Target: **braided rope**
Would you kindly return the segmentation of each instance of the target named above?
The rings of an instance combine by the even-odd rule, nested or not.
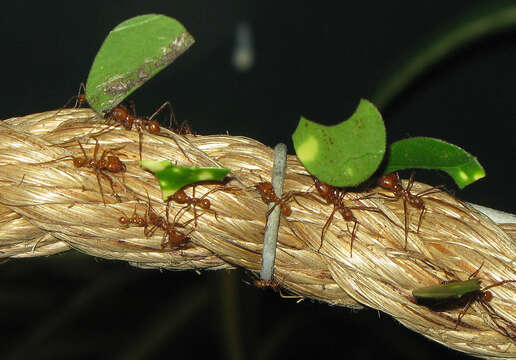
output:
[[[259,272],[267,206],[252,186],[261,181],[268,181],[271,172],[273,153],[271,149],[249,138],[226,136],[178,136],[165,129],[160,136],[143,133],[143,159],[171,160],[179,165],[223,166],[231,169],[230,191],[217,191],[208,195],[213,211],[196,210],[198,217],[187,225],[186,231],[191,231],[192,247],[176,250],[162,249],[163,233],[159,228],[150,237],[144,236],[144,227],[124,226],[118,221],[121,216],[135,213],[144,217],[149,205],[163,216],[165,208],[156,179],[138,166],[139,152],[139,132],[126,130],[106,122],[89,109],[66,109],[4,120],[0,127],[0,256],[16,258],[53,255],[73,248],[93,256],[122,260],[140,268],[191,269],[223,269],[240,267]],[[363,194],[346,193],[344,201],[347,206],[375,207],[381,211],[352,210],[359,223],[350,258],[350,242],[353,223],[344,221],[337,212],[326,234],[321,249],[321,231],[333,208],[316,201],[312,179],[295,156],[288,156],[284,191],[311,192],[314,196],[298,196],[291,202],[292,216],[281,218],[274,276],[283,288],[295,295],[353,308],[367,306],[386,312],[411,329],[447,346],[476,356],[506,358],[516,358],[516,284],[510,283],[491,289],[494,295],[490,304],[498,316],[505,320],[502,324],[479,303],[473,304],[458,327],[456,321],[459,310],[436,312],[412,302],[411,292],[414,288],[431,285],[453,278],[465,280],[483,263],[479,276],[484,286],[506,279],[516,279],[516,231],[514,225],[499,226],[468,205],[444,192],[434,193],[424,198],[426,209],[419,233],[416,232],[419,210],[408,207],[410,229],[407,249],[405,249],[404,213],[402,201],[390,201],[379,196],[363,198]],[[99,144],[97,158],[105,149],[113,149],[128,168],[123,174],[105,173],[113,181],[113,191],[105,175],[99,175],[106,203],[102,201],[96,172],[89,168],[75,168],[71,157],[84,157],[79,142],[91,158],[96,144],[95,138]],[[199,197],[214,187],[197,186],[196,193]],[[180,220],[186,222],[194,217],[193,209],[189,209]],[[413,193],[429,189],[427,185],[414,183]],[[172,217],[183,205],[171,203]],[[178,145],[189,155],[187,160]]]

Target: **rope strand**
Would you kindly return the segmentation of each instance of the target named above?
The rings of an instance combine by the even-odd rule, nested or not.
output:
[[[190,232],[191,246],[183,249],[163,249],[163,231],[157,228],[150,237],[145,236],[145,227],[122,225],[120,216],[145,215],[149,205],[161,216],[165,216],[165,207],[156,178],[138,166],[139,154],[138,132],[126,130],[101,118],[89,109],[65,109],[4,120],[0,127],[0,256],[6,258],[45,256],[67,251],[72,248],[93,256],[126,261],[136,267],[147,268],[215,270],[242,267],[257,273],[260,269],[267,206],[253,186],[262,181],[270,181],[273,150],[250,138],[227,136],[181,136],[164,129],[161,135],[143,134],[143,159],[170,160],[184,166],[222,166],[231,169],[230,191],[216,191],[207,196],[212,206],[209,212],[197,208],[198,218],[190,222],[194,215],[192,209],[185,211],[180,221],[186,223],[185,233]],[[458,309],[438,313],[414,303],[411,293],[413,289],[455,279],[464,280],[484,263],[478,275],[483,287],[505,279],[516,280],[516,249],[514,224],[502,228],[467,204],[444,192],[433,193],[424,197],[425,211],[418,233],[417,229],[420,210],[407,206],[409,231],[406,250],[403,203],[373,195],[386,190],[374,189],[368,194],[345,193],[343,204],[351,208],[359,223],[350,257],[350,244],[353,222],[343,220],[338,212],[326,232],[321,247],[321,231],[334,207],[317,201],[312,179],[295,156],[288,156],[284,192],[299,192],[291,201],[292,215],[281,216],[274,276],[283,288],[295,295],[353,308],[367,306],[389,313],[406,326],[444,345],[476,356],[516,358],[516,284],[510,283],[491,289],[494,295],[490,305],[497,314],[489,313],[482,304],[473,304],[457,326]],[[116,154],[126,167],[126,172],[104,175],[92,168],[74,166],[73,158],[84,157],[81,148],[93,159],[96,138],[99,142],[98,157],[104,150],[116,148]],[[196,189],[197,198],[213,189],[212,185],[199,185]],[[184,206],[170,202],[171,218]],[[429,189],[427,185],[414,183],[414,194]],[[376,208],[380,211],[363,211],[356,207]],[[104,193],[105,205],[99,189],[99,180]],[[496,316],[504,318],[495,325]]]

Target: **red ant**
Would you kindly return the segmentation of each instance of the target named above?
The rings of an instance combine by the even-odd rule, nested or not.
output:
[[[75,98],[75,103],[73,108],[79,108],[87,102],[85,92],[85,87],[84,83],[81,82],[80,86],[79,87],[77,95],[71,97],[65,104],[62,108],[66,108]]]
[[[512,339],[516,339],[516,335],[510,334],[508,330],[499,323],[501,323],[505,325],[514,332],[516,332],[516,328],[514,324],[497,314],[493,307],[488,303],[493,299],[493,294],[488,289],[506,284],[507,283],[514,283],[516,280],[503,280],[480,289],[480,283],[481,279],[476,277],[483,265],[483,262],[478,269],[468,277],[468,280],[474,280],[479,289],[468,292],[457,299],[455,296],[449,299],[441,299],[435,302],[431,302],[434,301],[426,298],[424,303],[422,299],[418,299],[416,303],[426,306],[436,311],[443,311],[452,309],[462,305],[464,305],[457,318],[455,329],[460,325],[463,318],[473,303],[476,301],[481,305],[491,318],[501,334],[502,333]],[[442,285],[446,284],[455,283],[459,285],[466,282],[464,281],[451,280],[441,282]]]
[[[169,202],[167,202],[166,209],[166,216],[164,217],[157,214],[152,207],[148,193],[147,192],[148,202],[148,206],[146,212],[146,218],[152,227],[149,231],[145,226],[144,234],[148,237],[152,236],[156,229],[161,228],[164,232],[162,243],[162,250],[168,242],[168,243],[172,249],[179,248],[183,248],[192,240],[188,236],[193,230],[185,234],[177,230],[176,227],[185,228],[190,222],[198,220],[196,215],[185,223],[179,223],[178,218],[182,214],[181,210],[176,214],[172,223],[169,222]]]
[[[116,173],[125,172],[126,166],[117,156],[111,155],[105,156],[108,154],[113,152],[121,148],[111,149],[105,149],[102,154],[99,160],[97,160],[97,156],[99,147],[99,143],[96,138],[96,144],[94,150],[93,158],[88,158],[82,145],[78,140],[78,143],[83,153],[84,157],[73,157],[73,165],[78,168],[84,167],[88,167],[94,170],[96,174],[99,187],[104,205],[105,205],[105,200],[100,179],[101,176],[108,180],[113,191],[115,193],[112,179],[103,172],[108,171],[112,173]]]
[[[140,216],[136,213],[136,206],[135,206],[133,214],[131,217],[128,217],[124,214],[119,218],[119,222],[123,225],[129,226],[130,225],[134,225],[137,227],[146,227],[147,223],[146,219]]]
[[[378,183],[379,186],[384,189],[392,192],[394,196],[390,196],[385,194],[378,194],[384,197],[397,201],[399,198],[403,199],[405,234],[405,245],[404,247],[406,250],[408,237],[407,214],[407,202],[414,208],[421,210],[418,222],[417,233],[419,232],[425,210],[425,204],[422,197],[429,194],[442,191],[442,190],[437,187],[433,187],[416,194],[412,194],[410,191],[413,185],[415,172],[412,172],[408,181],[407,187],[405,189],[397,172],[385,175],[379,178]]]
[[[87,102],[85,92],[85,87],[84,83],[81,83],[79,87],[77,95],[72,96],[56,113],[56,116],[64,109],[75,99],[75,103],[73,108],[76,109],[81,107]]]
[[[105,149],[102,153],[101,157],[97,161],[97,156],[99,147],[99,143],[97,139],[95,139],[96,143],[92,159],[88,157],[84,148],[81,143],[77,141],[84,156],[80,157],[68,156],[47,162],[41,163],[39,164],[45,164],[58,161],[67,158],[72,158],[74,167],[79,168],[87,167],[93,169],[97,177],[99,188],[104,205],[106,205],[100,177],[102,177],[108,181],[115,196],[118,197],[114,189],[113,180],[103,171],[108,171],[112,173],[120,173],[126,171],[126,166],[118,157],[114,155],[115,151],[121,149],[122,147],[111,149]],[[112,155],[107,155],[111,153]]]
[[[256,286],[262,289],[267,288],[269,287],[275,291],[278,291],[280,287],[280,285],[278,281],[274,280],[270,279],[272,280],[255,279],[253,282],[255,286]]]
[[[233,188],[227,188],[219,187],[211,190],[205,193],[202,197],[198,198],[195,197],[195,189],[197,185],[193,184],[192,197],[185,193],[184,188],[179,190],[168,198],[167,202],[167,206],[170,201],[173,201],[179,204],[187,204],[179,212],[187,211],[191,207],[193,207],[194,213],[194,219],[197,219],[196,212],[196,208],[197,206],[204,210],[210,210],[211,204],[210,200],[206,198],[208,195],[217,191],[233,191]],[[213,210],[210,211],[213,211],[216,218],[217,218],[217,213]]]
[[[471,306],[473,302],[477,301],[487,312],[492,318],[494,323],[501,332],[512,339],[516,339],[516,335],[511,335],[503,326],[499,324],[497,320],[499,320],[514,331],[516,331],[516,327],[510,322],[498,315],[489,303],[493,299],[493,294],[488,289],[506,284],[507,283],[514,283],[516,280],[502,280],[478,290],[473,291],[463,296],[466,304],[457,317],[456,328],[460,325],[462,319]],[[476,277],[483,265],[483,262],[478,269],[467,278],[471,279]],[[477,278],[479,282],[481,280]],[[443,283],[448,283],[447,281]]]
[[[147,119],[135,115],[134,102],[132,105],[132,114],[125,105],[120,104],[115,107],[106,114],[105,118],[113,120],[120,123],[126,130],[131,130],[134,125],[139,134],[139,150],[140,162],[142,159],[142,143],[143,131],[145,130],[150,133],[156,135],[160,135],[160,127],[159,122],[153,119],[167,106],[169,107],[171,116],[170,117],[170,125],[172,128],[172,121],[176,122],[171,104],[168,100],[163,104]],[[189,159],[189,158],[175,138],[173,139],[185,157]],[[181,134],[181,131],[173,131],[179,134]]]
[[[511,335],[498,321],[503,323],[514,331],[516,332],[516,326],[509,321],[505,319],[498,315],[494,309],[489,303],[492,300],[493,296],[492,292],[488,291],[488,289],[499,286],[509,283],[516,282],[516,280],[503,280],[490,285],[483,288],[479,290],[474,291],[463,296],[466,302],[466,304],[457,317],[456,328],[460,325],[462,319],[475,300],[483,307],[490,316],[497,327],[501,332],[512,339],[516,339],[516,335]]]
[[[83,105],[86,104],[87,101],[85,92],[86,92],[84,83],[81,82],[76,98],[76,102],[75,103],[74,108],[79,108]],[[82,93],[81,91],[82,89]]]
[[[272,211],[276,206],[280,206],[282,214],[285,216],[290,216],[292,212],[291,208],[286,202],[294,195],[291,193],[287,194],[279,198],[274,191],[273,186],[270,182],[261,182],[254,186],[258,191],[259,191],[263,201],[267,204],[273,202],[275,205],[267,212],[266,217],[268,217]]]
[[[309,197],[324,205],[333,205],[333,209],[324,226],[321,233],[321,241],[318,251],[322,248],[324,238],[325,234],[331,223],[336,212],[339,211],[344,220],[354,222],[353,228],[351,233],[350,252],[350,257],[352,257],[352,248],[358,226],[360,223],[356,217],[352,213],[351,209],[381,212],[381,210],[375,207],[355,206],[350,207],[345,205],[343,201],[345,193],[343,189],[321,182],[316,178],[314,178],[314,185],[319,195],[327,202],[323,202],[316,198],[309,195]],[[307,196],[306,194],[302,194],[302,196]]]

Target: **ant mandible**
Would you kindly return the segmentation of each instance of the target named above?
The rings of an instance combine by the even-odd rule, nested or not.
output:
[[[142,159],[142,143],[143,131],[145,130],[150,133],[156,135],[160,135],[160,128],[159,121],[153,120],[167,105],[170,110],[170,126],[172,131],[183,136],[180,131],[172,129],[172,121],[177,124],[171,104],[168,100],[163,104],[147,119],[135,115],[135,110],[134,103],[132,103],[132,112],[124,105],[120,104],[115,107],[106,114],[105,118],[113,120],[120,123],[126,130],[131,130],[134,125],[139,134],[139,152],[140,162]],[[190,159],[179,144],[175,138],[173,138],[174,141],[183,154],[188,159]]]
[[[425,210],[425,204],[422,198],[425,195],[442,191],[439,187],[433,187],[416,194],[411,194],[411,189],[413,185],[415,172],[412,172],[408,181],[407,187],[404,188],[398,173],[393,173],[387,174],[379,178],[378,183],[380,187],[393,193],[393,196],[380,193],[379,195],[396,201],[400,199],[403,199],[405,233],[405,245],[404,247],[406,250],[408,238],[408,227],[407,204],[421,211],[418,222],[417,233],[419,232]]]

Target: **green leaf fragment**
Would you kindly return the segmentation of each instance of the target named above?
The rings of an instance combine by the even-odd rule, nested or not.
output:
[[[91,107],[100,113],[107,112],[121,102],[130,94],[164,68],[171,63],[194,43],[194,39],[177,20],[163,15],[155,14],[134,17],[121,23],[110,32],[101,47],[95,59],[89,74],[86,87],[86,98]]]
[[[174,165],[168,160],[161,161],[145,160],[139,162],[142,167],[151,171],[157,176],[162,193],[162,198],[165,201],[176,192],[185,186],[203,181],[223,181],[231,169],[223,168],[219,168],[183,167]]]
[[[412,291],[412,295],[419,301],[426,300],[447,300],[458,299],[467,294],[481,289],[480,284],[480,278],[474,278],[466,281],[455,281],[439,285],[419,288]]]
[[[396,142],[391,145],[386,168],[384,173],[389,173],[400,170],[414,168],[441,170],[449,174],[454,180],[460,189],[461,189],[479,179],[485,177],[485,172],[483,168],[476,158],[461,148],[457,146],[438,139],[425,137],[414,137]]]
[[[296,153],[299,159],[310,173],[315,176],[321,181],[334,186],[356,186],[371,176],[376,170],[384,157],[386,145],[386,134],[382,116],[371,102],[362,99],[353,115],[347,120],[337,125],[327,126],[315,123],[302,117],[292,137]]]

